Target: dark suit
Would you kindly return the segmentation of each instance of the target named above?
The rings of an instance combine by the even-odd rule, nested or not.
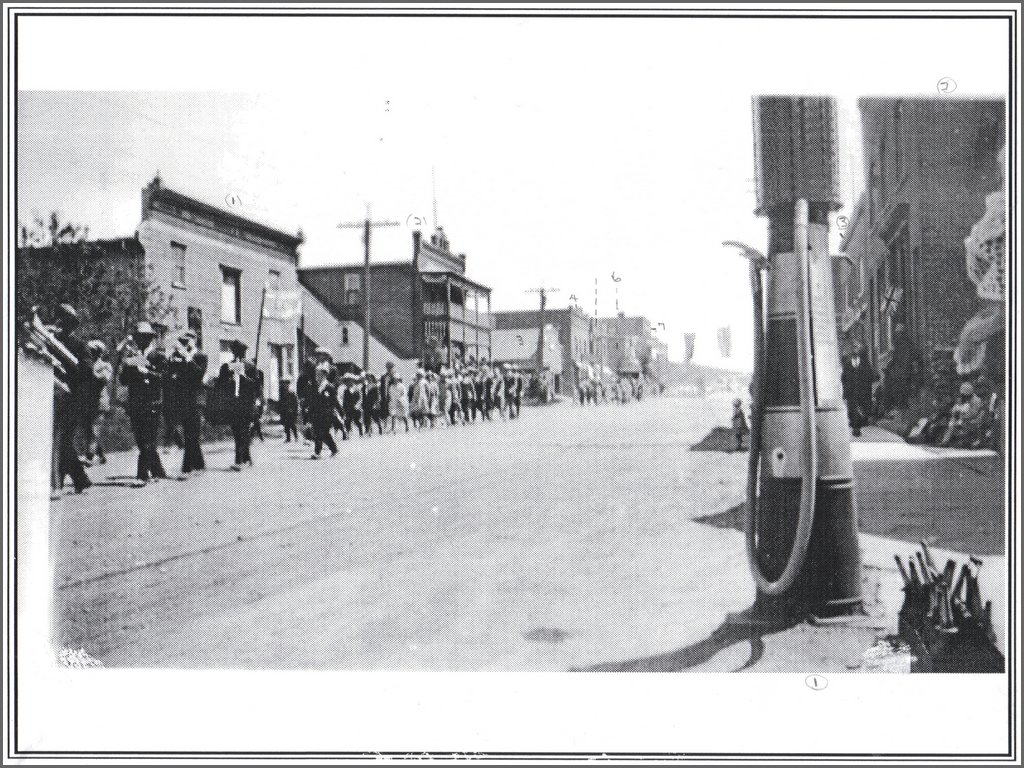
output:
[[[65,370],[60,379],[70,391],[56,390],[54,405],[54,442],[56,454],[54,488],[61,488],[65,477],[70,476],[77,492],[89,487],[91,483],[83,467],[74,444],[75,434],[84,414],[88,411],[93,377],[91,355],[84,342],[73,333],[61,333],[56,337],[77,359],[77,365]]]
[[[326,444],[332,455],[337,454],[337,447],[331,432],[336,417],[339,413],[339,408],[336,397],[336,390],[332,384],[326,382],[321,389],[315,382],[311,390],[309,408],[309,417],[313,428],[314,440],[314,453],[319,456],[322,446]]]
[[[142,366],[122,364],[120,382],[128,387],[128,403],[127,410],[139,452],[137,467],[137,478],[145,481],[151,478],[165,478],[166,474],[157,450],[157,438],[163,402],[163,380],[165,360],[163,356],[153,352],[146,357],[146,364]]]
[[[229,420],[235,443],[235,466],[247,463],[252,464],[250,449],[252,436],[253,421],[256,414],[257,401],[262,398],[262,377],[260,372],[251,361],[244,361],[243,369],[237,379],[228,362],[222,365],[219,372],[218,383],[227,394]]]
[[[364,385],[363,394],[363,417],[365,432],[368,435],[372,434],[372,427],[374,420],[378,420],[378,428],[382,430],[378,416],[380,405],[380,390],[377,383]]]
[[[182,468],[183,473],[205,469],[205,462],[200,443],[202,424],[202,400],[204,392],[203,380],[207,365],[207,356],[198,352],[189,360],[177,355],[169,360],[167,382],[174,387],[173,395],[176,405],[177,417],[182,426],[184,454]]]
[[[279,395],[278,408],[282,425],[284,429],[285,438],[285,442],[289,442],[293,438],[298,442],[297,421],[299,406],[297,394],[289,389],[282,388]]]
[[[460,384],[462,396],[462,406],[464,419],[465,423],[469,423],[474,420],[475,389],[472,381],[464,381]]]
[[[860,434],[862,426],[866,423],[872,407],[872,385],[879,378],[866,358],[862,355],[857,366],[853,365],[851,358],[847,357],[843,360],[842,379],[843,396],[847,403],[850,424],[856,437]]]

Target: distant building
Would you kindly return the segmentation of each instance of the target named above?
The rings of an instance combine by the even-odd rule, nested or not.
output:
[[[555,393],[574,393],[581,378],[586,378],[593,351],[591,333],[591,319],[584,311],[576,307],[561,309],[545,309],[544,323],[555,327],[562,355],[561,370],[555,378]],[[540,314],[538,310],[518,310],[494,312],[494,329],[515,332],[530,331],[536,346],[537,330],[540,325]]]
[[[867,188],[855,207],[841,244],[842,260],[834,266],[837,321],[846,344],[855,338],[863,342],[875,367],[883,372],[894,358],[894,344],[907,343],[910,350],[895,354],[898,359],[908,356],[914,360],[910,396],[956,373],[952,357],[964,325],[978,310],[978,296],[965,265],[964,241],[985,211],[986,196],[1002,188],[1002,164],[997,155],[1005,140],[1004,105],[1003,100],[866,98],[859,101]],[[894,331],[901,323],[908,333],[901,343]]]
[[[546,373],[551,377],[552,382],[560,380],[563,375],[563,349],[558,339],[558,330],[554,325],[548,324],[544,336],[544,356],[543,365],[539,370],[537,363],[538,337],[539,328],[495,330],[493,336],[492,363],[497,364],[512,364],[527,372],[536,373]]]
[[[370,370],[382,371],[386,362],[392,361],[407,369],[421,363],[435,369],[442,365],[491,360],[490,288],[467,278],[465,254],[454,254],[441,227],[426,242],[418,231],[413,233],[410,260],[370,262]],[[301,269],[298,278],[304,290],[304,332],[311,341],[330,350],[335,360],[363,364],[362,337],[365,314],[364,264]]]
[[[642,376],[661,383],[667,371],[667,345],[654,334],[651,321],[643,316],[628,316],[621,312],[615,317],[596,318],[593,324],[594,353],[593,358],[596,365],[610,368],[616,375],[633,378]]]

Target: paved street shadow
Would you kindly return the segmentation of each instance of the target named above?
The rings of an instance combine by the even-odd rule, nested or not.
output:
[[[739,672],[750,668],[763,658],[765,648],[763,637],[780,632],[797,625],[801,621],[796,618],[769,622],[755,615],[753,606],[744,611],[728,614],[724,622],[705,639],[671,652],[649,657],[620,662],[608,662],[584,668],[571,668],[569,672],[648,672],[659,673],[683,671],[707,662],[722,651],[738,643],[745,642],[750,644],[750,657],[733,672]]]

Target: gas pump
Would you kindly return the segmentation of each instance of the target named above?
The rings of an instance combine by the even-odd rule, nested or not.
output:
[[[750,270],[754,307],[754,376],[746,512],[747,553],[759,595],[754,612],[819,617],[847,615],[861,611],[861,574],[847,412],[841,389],[841,369],[833,298],[831,259],[828,246],[828,214],[838,206],[835,111],[831,99],[761,96],[754,104],[759,213],[769,218],[768,256],[751,260]]]

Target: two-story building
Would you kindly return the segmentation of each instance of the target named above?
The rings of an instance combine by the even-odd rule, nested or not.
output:
[[[292,235],[167,188],[157,176],[142,192],[142,219],[136,235],[144,253],[146,275],[155,293],[151,320],[162,341],[187,328],[195,331],[199,344],[210,358],[210,371],[231,358],[230,343],[237,339],[247,344],[249,358],[255,358],[264,375],[267,398],[276,399],[281,378],[296,378],[298,312],[279,312],[281,296],[298,294],[297,267],[301,234]]]
[[[581,308],[573,307],[545,310],[543,323],[555,327],[561,351],[560,371],[554,377],[555,392],[573,394],[581,381],[587,377],[593,348],[591,333],[591,319]],[[499,311],[494,313],[494,323],[496,330],[529,333],[536,342],[541,316],[540,309]]]
[[[453,253],[444,231],[440,228],[426,241],[418,230],[412,233],[411,258],[374,262],[369,264],[370,371],[381,372],[387,362],[394,362],[400,370],[408,371],[421,364],[433,369],[446,365],[490,361],[492,323],[489,288],[466,277],[466,255]],[[314,343],[329,350],[336,361],[363,366],[363,334],[367,297],[365,289],[366,264],[355,263],[348,265],[301,269],[298,276],[304,292],[304,333]]]
[[[1005,140],[1004,101],[968,98],[866,98],[859,101],[867,189],[855,207],[841,244],[842,259],[835,265],[837,317],[847,342],[853,337],[863,342],[875,367],[883,373],[894,356],[894,344],[907,343],[914,362],[910,396],[956,371],[953,358],[963,327],[979,308],[976,288],[965,265],[964,242],[985,211],[985,198],[1002,187],[1002,164],[998,154]],[[907,330],[904,342],[894,332],[900,324]]]

